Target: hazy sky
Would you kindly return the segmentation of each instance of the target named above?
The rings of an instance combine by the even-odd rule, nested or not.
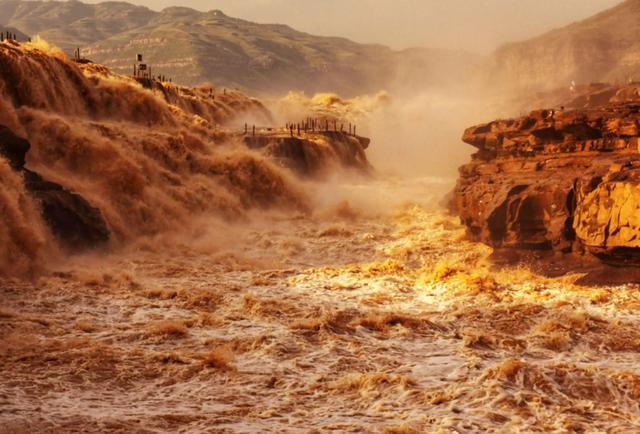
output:
[[[299,30],[320,35],[343,36],[361,42],[378,42],[397,48],[424,46],[468,49],[473,51],[486,52],[505,42],[531,37],[543,32],[584,18],[621,2],[621,0],[179,0],[128,0],[133,3],[145,5],[156,10],[173,5],[186,6],[201,10],[221,9],[229,15],[259,22],[274,22],[287,24]]]

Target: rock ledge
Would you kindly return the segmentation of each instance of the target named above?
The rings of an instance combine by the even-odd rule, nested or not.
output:
[[[470,163],[462,166],[451,204],[452,210],[460,216],[471,238],[499,248],[554,250],[565,252],[590,252],[604,259],[619,262],[640,262],[640,156],[638,150],[640,130],[640,103],[626,103],[586,110],[568,111],[538,110],[518,119],[499,120],[467,129],[462,140],[478,149]]]

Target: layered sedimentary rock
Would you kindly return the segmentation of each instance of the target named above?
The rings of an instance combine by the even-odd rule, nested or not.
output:
[[[497,247],[509,247],[591,252],[603,257],[630,260],[640,256],[640,158],[638,151],[638,137],[640,133],[640,103],[626,103],[579,111],[538,110],[518,119],[500,120],[469,128],[464,133],[463,140],[478,149],[470,163],[460,168],[460,176],[451,206],[460,216],[472,238]]]

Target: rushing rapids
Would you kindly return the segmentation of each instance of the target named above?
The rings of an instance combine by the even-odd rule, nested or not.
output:
[[[385,179],[346,173],[328,180],[314,175],[354,168],[371,173],[364,151],[368,140],[340,133],[307,135],[303,141],[273,128],[248,137],[229,127],[249,117],[267,123],[271,115],[262,104],[235,91],[214,94],[211,88],[189,89],[158,82],[140,83],[90,63],[77,64],[39,42],[29,44],[0,43],[0,124],[9,128],[0,148],[0,364],[0,432],[379,432],[390,433],[449,432],[632,432],[640,430],[640,372],[637,367],[640,294],[637,284],[596,285],[581,272],[544,278],[523,266],[493,267],[490,247],[466,239],[463,225],[435,205],[451,185],[440,179]],[[45,188],[56,185],[100,212],[109,232],[110,248],[69,256],[63,254],[43,211],[43,199],[35,194],[25,170],[39,175]]]
[[[140,236],[149,236],[189,225],[193,218],[208,213],[233,219],[241,218],[248,210],[274,208],[300,210],[308,210],[309,201],[304,189],[291,172],[280,166],[296,166],[296,158],[303,158],[305,165],[316,167],[350,165],[369,166],[359,141],[321,139],[305,140],[303,155],[293,146],[293,151],[277,159],[265,152],[253,151],[233,129],[233,125],[248,119],[264,124],[271,122],[271,114],[260,102],[233,90],[218,92],[211,86],[192,89],[152,80],[138,80],[113,74],[102,66],[87,62],[74,62],[42,41],[23,44],[6,41],[0,44],[0,125],[9,130],[11,140],[27,140],[26,168],[67,191],[86,202],[86,210],[95,207],[106,222],[112,245],[121,246]],[[7,217],[12,242],[3,244],[4,256],[19,255],[23,262],[44,256],[38,249],[54,248],[41,219],[23,219],[25,210],[40,206],[35,204],[22,204]],[[14,210],[16,198],[7,197],[5,208]],[[35,226],[40,236],[24,237]]]
[[[505,432],[519,429],[528,432],[632,432],[640,429],[640,373],[637,368],[640,292],[637,285],[587,287],[576,283],[579,275],[544,279],[522,268],[490,269],[488,247],[463,240],[465,230],[440,211],[414,204],[380,216],[339,206],[312,217],[263,216],[239,226],[211,222],[190,241],[170,239],[145,242],[127,252],[107,257],[79,257],[34,282],[5,281],[2,286],[0,381],[0,422],[12,432],[199,432],[212,429],[221,432]]]

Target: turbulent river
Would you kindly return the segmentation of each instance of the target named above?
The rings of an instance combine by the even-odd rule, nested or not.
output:
[[[636,286],[580,286],[577,272],[551,279],[537,275],[524,266],[496,268],[489,259],[490,248],[466,241],[460,223],[438,207],[433,180],[394,182],[338,187],[346,202],[327,200],[324,211],[308,215],[255,215],[238,225],[209,221],[181,236],[143,239],[128,249],[105,255],[81,256],[59,262],[50,273],[31,282],[3,280],[0,287],[0,432],[343,432],[413,433],[418,432],[638,432],[640,428],[640,320],[640,292]],[[421,201],[403,202],[407,192]]]

